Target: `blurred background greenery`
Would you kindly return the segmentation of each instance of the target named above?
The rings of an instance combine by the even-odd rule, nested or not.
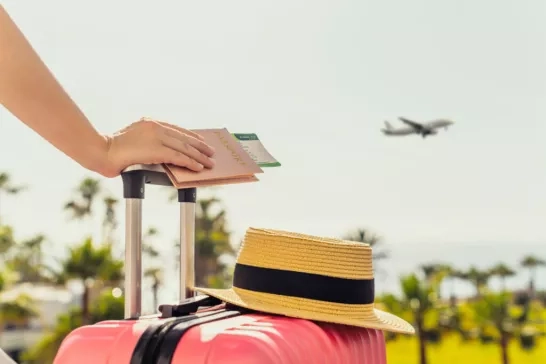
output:
[[[84,221],[98,214],[103,216],[101,241],[83,235],[80,243],[67,244],[65,254],[60,258],[48,253],[46,235],[40,235],[19,239],[21,232],[15,231],[2,217],[2,198],[15,198],[26,190],[26,185],[15,183],[7,173],[0,173],[0,340],[3,348],[21,363],[50,364],[64,337],[79,325],[123,317],[123,281],[122,242],[115,240],[114,234],[119,224],[114,208],[120,201],[104,192],[98,179],[86,178],[77,186],[75,194],[62,206],[72,219]],[[538,256],[522,256],[519,268],[500,264],[485,270],[472,267],[464,271],[448,264],[449,256],[442,262],[423,262],[419,271],[400,277],[400,294],[384,294],[377,298],[377,306],[402,317],[414,324],[417,330],[415,337],[391,334],[386,335],[389,364],[440,363],[544,363],[546,359],[546,292],[535,290],[536,271],[546,266],[546,261]],[[227,224],[227,213],[217,196],[198,199],[196,215],[196,285],[221,288],[230,285],[232,266],[225,262],[236,255],[237,246],[233,246]],[[164,257],[153,245],[160,232],[149,226],[143,238],[144,260],[144,278],[147,282],[145,296],[151,297],[154,308],[158,305],[158,292],[165,279],[165,259],[179,260],[178,256]],[[381,238],[366,230],[358,228],[342,237],[370,244],[374,249],[374,264],[377,270],[389,256]],[[452,285],[457,280],[466,282],[474,287],[476,293],[470,297],[457,297],[454,291],[442,298],[440,284]],[[505,281],[516,274],[516,270],[527,270],[529,282],[517,291],[506,289]],[[495,276],[503,282],[499,291],[491,290],[488,283]],[[76,297],[67,294],[75,283],[82,293]],[[174,195],[165,194],[165,198],[175,202]],[[173,249],[178,247],[173,238]]]

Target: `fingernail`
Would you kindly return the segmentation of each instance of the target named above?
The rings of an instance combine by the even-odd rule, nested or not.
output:
[[[209,159],[211,166],[214,166],[215,164],[215,160],[211,158],[209,158]]]

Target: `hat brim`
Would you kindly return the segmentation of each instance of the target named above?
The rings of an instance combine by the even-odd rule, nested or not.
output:
[[[237,288],[223,289],[195,288],[195,291],[217,298],[225,302],[241,307],[261,312],[275,314],[321,322],[347,325],[405,334],[414,334],[415,330],[408,322],[392,314],[373,308],[373,304],[363,305],[354,305],[331,303],[295,297],[282,296],[246,290]]]

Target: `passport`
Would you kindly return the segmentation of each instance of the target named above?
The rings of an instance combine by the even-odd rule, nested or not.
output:
[[[235,136],[230,133],[225,127],[220,129],[203,129],[191,130],[202,136],[207,144],[214,148],[215,152],[213,158],[216,164],[210,169],[206,168],[198,172],[183,167],[167,164],[164,165],[165,169],[175,188],[179,189],[183,188],[200,187],[219,185],[254,182],[259,181],[255,174],[264,173],[257,161],[256,156],[252,157]]]

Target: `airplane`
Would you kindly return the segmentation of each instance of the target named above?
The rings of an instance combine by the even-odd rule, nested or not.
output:
[[[424,123],[416,122],[403,117],[399,117],[398,119],[409,126],[400,128],[395,128],[387,121],[385,121],[385,128],[381,129],[384,134],[390,136],[404,136],[412,134],[416,134],[420,135],[424,138],[429,135],[435,135],[438,133],[438,129],[442,128],[449,129],[447,128],[455,123],[451,120],[445,119],[438,119]]]

